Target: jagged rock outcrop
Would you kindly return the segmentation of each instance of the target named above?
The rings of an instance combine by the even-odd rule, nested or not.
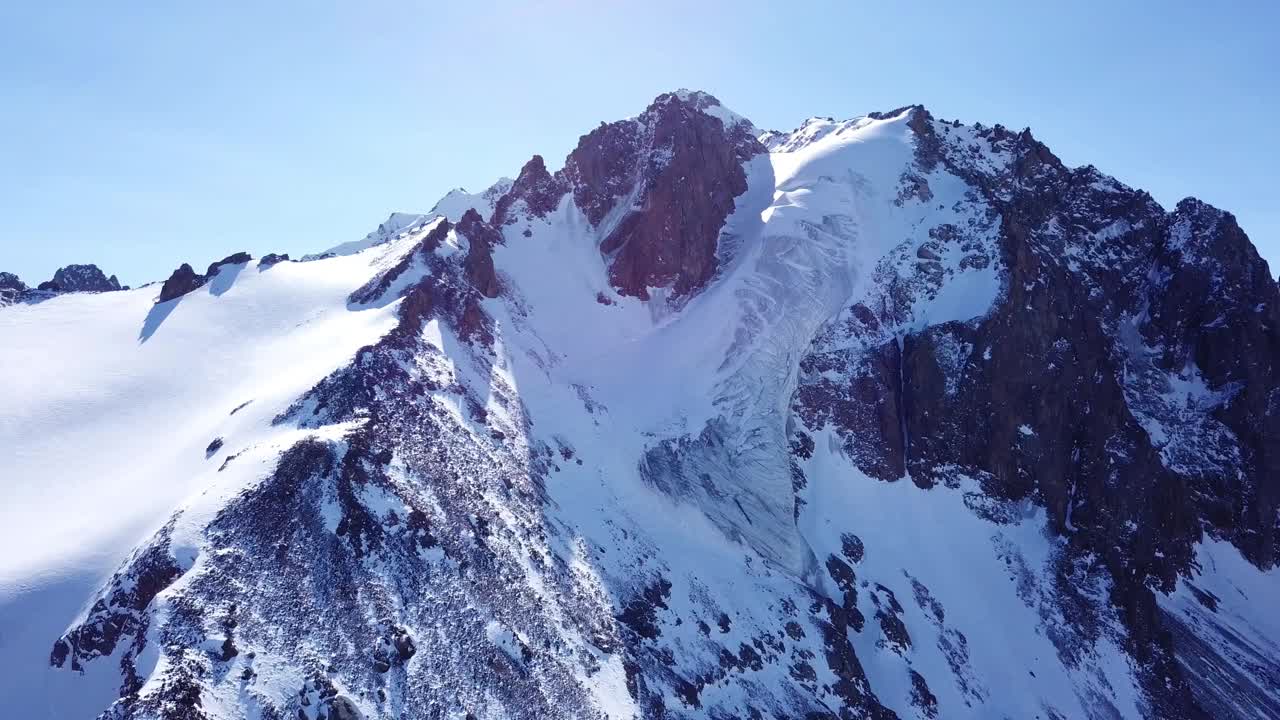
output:
[[[188,263],[182,263],[163,284],[157,302],[166,302],[182,296],[204,285],[206,278],[196,273]]]
[[[1280,503],[1280,431],[1280,397],[1275,390],[1280,374],[1280,291],[1265,260],[1261,259],[1232,215],[1194,199],[1186,199],[1168,217],[1150,274],[1158,279],[1147,288],[1147,322],[1141,329],[1146,345],[1159,353],[1157,364],[1173,376],[1198,380],[1209,397],[1187,397],[1193,404],[1200,403],[1213,417],[1197,430],[1161,444],[1162,459],[1196,478],[1192,489],[1200,499],[1200,514],[1257,565],[1273,568],[1280,557],[1280,529],[1275,521]],[[1237,439],[1243,473],[1231,473],[1231,456],[1215,451],[1222,445],[1205,442],[1224,438],[1210,429],[1217,420]],[[1212,461],[1197,467],[1196,459],[1208,454]]]
[[[618,292],[648,300],[650,287],[670,287],[676,296],[689,294],[705,284],[717,268],[717,238],[734,205],[734,198],[747,190],[744,162],[766,150],[753,135],[750,123],[733,121],[728,113],[718,116],[707,111],[721,108],[718,100],[704,93],[671,93],[660,96],[637,118],[604,125],[581,138],[577,148],[567,157],[564,174],[573,189],[575,203],[601,232],[601,251],[609,258],[610,278]]]
[[[117,291],[122,289],[115,275],[108,277],[95,265],[91,264],[74,264],[58,269],[51,280],[43,282],[38,286],[39,290],[59,293],[66,292],[102,292]]]
[[[464,214],[457,226],[457,230],[468,239],[469,244],[464,266],[467,277],[478,291],[487,298],[494,298],[498,296],[500,289],[492,255],[493,248],[502,243],[502,235],[483,220],[474,208]]]
[[[129,289],[121,286],[115,275],[108,277],[94,264],[74,264],[63,267],[56,271],[52,279],[41,283],[35,288],[28,287],[16,274],[0,271],[0,306],[21,302],[38,302],[64,293],[81,292],[109,292]]]
[[[262,270],[267,269],[281,262],[289,262],[291,257],[287,254],[268,253],[260,258],[258,267]]]
[[[557,208],[561,199],[569,190],[567,183],[559,173],[554,176],[547,171],[542,155],[534,155],[523,167],[508,191],[497,200],[490,224],[497,227],[513,223],[517,220],[517,216],[523,214],[538,218],[542,218]],[[522,203],[523,208],[518,207]]]
[[[10,304],[17,301],[24,292],[28,290],[28,286],[15,274],[7,272],[0,272],[0,304]]]
[[[204,277],[211,280],[219,271],[222,267],[231,265],[246,264],[252,260],[252,256],[246,252],[238,252],[211,264],[206,272]]]
[[[175,270],[162,286],[157,302],[162,303],[180,297],[206,285],[217,275],[224,266],[238,265],[250,262],[253,258],[246,252],[239,252],[211,264],[204,275],[197,274],[189,264],[184,263]],[[282,257],[287,260],[287,255]]]

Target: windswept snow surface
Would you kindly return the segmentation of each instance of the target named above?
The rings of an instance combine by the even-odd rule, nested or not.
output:
[[[418,239],[412,237],[358,254],[304,263],[281,263],[261,270],[256,263],[225,267],[210,284],[176,300],[154,305],[156,285],[125,292],[63,295],[32,305],[15,305],[0,312],[1,441],[5,500],[0,506],[0,624],[0,705],[15,716],[61,718],[92,717],[109,705],[120,682],[115,670],[103,663],[107,678],[95,686],[49,668],[50,641],[72,623],[100,584],[134,546],[155,531],[175,509],[207,493],[229,494],[228,482],[255,480],[238,472],[256,459],[270,462],[297,431],[271,425],[270,420],[316,382],[395,325],[394,305],[360,310],[347,308],[347,295]],[[217,437],[223,444],[214,453],[205,452]]]

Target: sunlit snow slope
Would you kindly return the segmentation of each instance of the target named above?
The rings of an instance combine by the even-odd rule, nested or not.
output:
[[[5,502],[0,506],[0,644],[5,705],[48,710],[48,717],[64,717],[63,702],[91,718],[111,702],[120,681],[114,675],[96,695],[63,675],[48,672],[49,637],[60,635],[120,561],[179,507],[197,495],[231,493],[241,474],[217,472],[228,454],[245,452],[271,459],[298,434],[269,421],[318,380],[350,360],[356,349],[385,333],[395,323],[393,307],[352,311],[346,296],[398,249],[394,242],[354,256],[307,263],[285,263],[261,269],[255,263],[226,267],[207,287],[177,300],[155,305],[156,285],[115,293],[65,295],[34,305],[15,305],[0,312],[0,333],[6,348],[0,355],[0,376],[6,378],[0,412],[0,448],[4,449]],[[205,452],[218,437],[224,442],[220,452]]]
[[[181,298],[155,304],[158,285],[118,292],[32,295],[0,310],[0,450],[6,459],[0,534],[0,708],[30,718],[765,718],[1131,718],[1270,717],[1280,710],[1280,630],[1264,609],[1280,600],[1276,563],[1277,487],[1277,285],[1230,215],[1189,199],[1172,212],[1091,168],[1068,169],[1029,133],[937,121],[919,106],[840,122],[813,118],[791,133],[761,133],[704,92],[663,94],[640,115],[592,130],[555,174],[536,156],[518,175],[476,195],[454,190],[425,215],[395,213],[371,235],[296,262],[228,264]]]

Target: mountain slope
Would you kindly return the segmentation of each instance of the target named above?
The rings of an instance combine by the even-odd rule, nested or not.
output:
[[[32,717],[186,718],[519,717],[1259,717],[1280,709],[1280,631],[1264,609],[1277,600],[1278,287],[1231,216],[1190,199],[1171,212],[1092,168],[1068,169],[1029,133],[938,121],[918,106],[841,122],[812,119],[792,133],[762,133],[704,92],[661,95],[641,115],[591,131],[554,174],[539,156],[480,196],[454,191],[428,216],[396,214],[368,237],[299,263],[217,263],[188,294],[152,305],[155,288],[24,301],[0,311],[0,334],[22,350],[0,359],[0,377],[22,380],[0,405],[0,447],[15,448],[21,485],[5,523],[6,545],[34,551],[4,556],[0,609],[30,627],[3,651],[3,703]]]

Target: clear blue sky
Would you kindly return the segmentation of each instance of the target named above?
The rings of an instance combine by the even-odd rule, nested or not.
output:
[[[1168,205],[1193,194],[1233,212],[1276,270],[1280,268],[1280,208],[1273,183],[1280,165],[1280,2],[1243,0],[1218,6],[1201,2],[923,2],[483,2],[229,2],[218,3],[9,2],[0,6],[0,267],[37,283],[65,263],[94,262],[132,285],[163,278],[183,260],[199,268],[234,251],[307,253],[362,236],[393,210],[425,211],[451,186],[479,190],[539,152],[556,168],[580,135],[603,121],[636,114],[658,93],[679,87],[706,89],[763,128],[790,129],[811,114],[847,117],[919,102],[943,118],[1030,128],[1069,164],[1092,163]]]

